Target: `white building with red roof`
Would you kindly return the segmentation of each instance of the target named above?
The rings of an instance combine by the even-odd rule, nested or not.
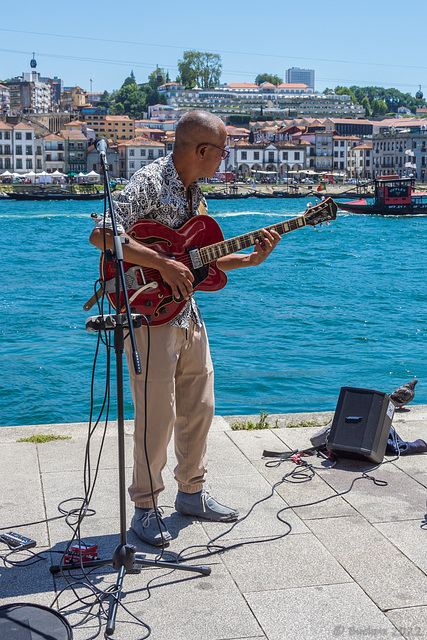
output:
[[[165,143],[143,137],[136,137],[134,139],[118,143],[119,165],[119,171],[120,177],[130,179],[134,173],[143,167],[157,159],[165,155]]]

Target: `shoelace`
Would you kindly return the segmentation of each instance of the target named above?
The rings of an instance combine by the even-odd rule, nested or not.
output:
[[[150,521],[153,517],[157,522],[157,517],[158,517],[160,521],[160,524],[164,524],[163,523],[162,519],[163,511],[159,506],[157,509],[152,509],[145,514],[141,520],[142,525],[145,529],[146,528],[150,526]],[[156,510],[157,512],[157,516],[156,515]]]

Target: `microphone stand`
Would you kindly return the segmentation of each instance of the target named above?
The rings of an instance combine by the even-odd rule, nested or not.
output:
[[[118,452],[120,531],[120,543],[115,550],[112,558],[84,562],[83,566],[89,568],[111,565],[118,571],[117,581],[110,599],[106,630],[106,635],[113,635],[115,628],[116,616],[122,593],[123,583],[126,573],[140,573],[140,566],[147,566],[176,569],[209,575],[212,568],[205,566],[192,566],[158,560],[149,560],[142,554],[136,553],[136,547],[127,543],[125,467],[124,422],[123,377],[124,327],[128,329],[132,347],[132,360],[136,374],[141,374],[142,370],[134,332],[134,324],[140,327],[143,316],[132,316],[128,297],[123,262],[123,245],[127,240],[118,234],[113,200],[111,195],[109,174],[106,159],[107,141],[102,138],[94,142],[99,155],[104,175],[104,192],[107,198],[112,224],[114,248],[110,253],[114,264],[115,276],[116,316],[100,316],[94,319],[90,318],[85,322],[89,331],[98,331],[110,329],[114,331],[114,348],[116,356],[117,416],[118,430]],[[82,562],[74,562],[50,567],[51,574],[82,567]],[[123,292],[126,314],[120,313],[120,292]]]

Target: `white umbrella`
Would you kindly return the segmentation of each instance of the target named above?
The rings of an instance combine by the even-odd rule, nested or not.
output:
[[[59,177],[66,175],[58,170],[54,170],[56,171],[52,173],[52,176]]]
[[[86,173],[87,177],[101,177],[99,176],[101,175],[96,172],[92,170],[92,171],[87,174]]]
[[[2,174],[0,175],[3,177],[11,177],[13,174],[7,170]]]

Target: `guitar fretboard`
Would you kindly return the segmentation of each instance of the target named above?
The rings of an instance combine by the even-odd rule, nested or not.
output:
[[[204,264],[208,264],[232,253],[254,246],[258,239],[261,243],[263,239],[262,229],[245,234],[211,245],[205,247],[200,250],[200,254]],[[273,230],[282,235],[302,227],[306,226],[305,216],[299,216],[288,220],[265,228],[270,231]]]

